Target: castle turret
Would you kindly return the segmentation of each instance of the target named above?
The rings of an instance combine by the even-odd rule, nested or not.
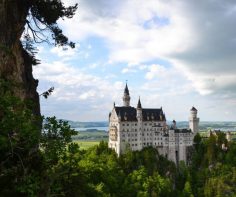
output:
[[[232,139],[231,134],[232,133],[228,131],[227,133],[226,131],[226,138],[229,143]]]
[[[140,100],[140,98],[139,98],[137,106],[137,119],[138,121],[142,121],[142,108]]]
[[[199,130],[199,117],[198,119],[197,114],[198,110],[194,107],[192,107],[190,111],[189,123],[189,127],[193,133],[197,133]]]
[[[129,107],[130,105],[130,97],[128,87],[126,82],[126,85],[124,91],[123,100],[123,104],[125,107]]]

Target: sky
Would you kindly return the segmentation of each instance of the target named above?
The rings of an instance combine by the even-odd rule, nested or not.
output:
[[[59,20],[58,24],[69,38],[77,44],[75,49],[66,49],[49,46],[45,44],[38,46],[38,53],[37,58],[41,60],[41,64],[35,67],[33,71],[35,78],[39,79],[38,93],[42,93],[53,86],[55,89],[52,95],[47,99],[41,98],[41,113],[46,116],[55,116],[64,119],[78,121],[108,121],[108,113],[112,110],[114,101],[117,106],[122,106],[122,98],[126,81],[127,80],[131,98],[131,106],[136,107],[139,95],[143,108],[158,108],[162,107],[168,120],[188,120],[191,106],[195,106],[198,110],[198,115],[202,121],[236,121],[236,2],[232,0],[223,1],[219,0],[129,0],[64,0],[65,5],[72,5],[78,3],[78,10],[72,19]]]

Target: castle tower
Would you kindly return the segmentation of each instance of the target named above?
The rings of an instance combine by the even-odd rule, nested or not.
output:
[[[123,100],[123,104],[125,107],[129,107],[130,105],[130,97],[128,87],[126,82],[126,85],[124,91]]]
[[[194,107],[192,107],[190,111],[189,123],[189,127],[192,131],[192,132],[196,134],[199,130],[199,117],[198,119],[197,114],[198,110]]]
[[[137,119],[139,122],[142,121],[142,108],[140,100],[140,98],[139,98],[137,106]]]
[[[231,134],[232,133],[228,131],[227,133],[226,131],[226,138],[229,143],[232,139]]]

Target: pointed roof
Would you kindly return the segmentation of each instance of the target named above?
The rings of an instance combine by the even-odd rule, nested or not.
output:
[[[137,108],[141,109],[142,108],[140,100],[140,96],[139,98],[137,106]]]
[[[137,109],[133,107],[117,107],[116,105],[115,110],[117,115],[121,120],[122,121],[138,121],[136,115],[137,117]],[[142,108],[142,117],[143,121],[166,121],[166,118],[164,114],[163,116],[163,112],[162,109],[152,109]]]
[[[128,95],[129,95],[129,90],[127,84],[127,82],[124,90],[124,93]]]
[[[197,109],[193,106],[191,109],[191,111],[197,111]]]

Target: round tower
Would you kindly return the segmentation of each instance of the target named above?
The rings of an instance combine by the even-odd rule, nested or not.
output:
[[[130,99],[129,90],[127,84],[127,82],[124,90],[123,100],[123,104],[125,107],[129,107],[130,105]]]
[[[198,110],[194,107],[192,107],[190,111],[189,123],[189,127],[193,133],[197,133],[199,130],[199,117],[198,119],[197,114]]]

